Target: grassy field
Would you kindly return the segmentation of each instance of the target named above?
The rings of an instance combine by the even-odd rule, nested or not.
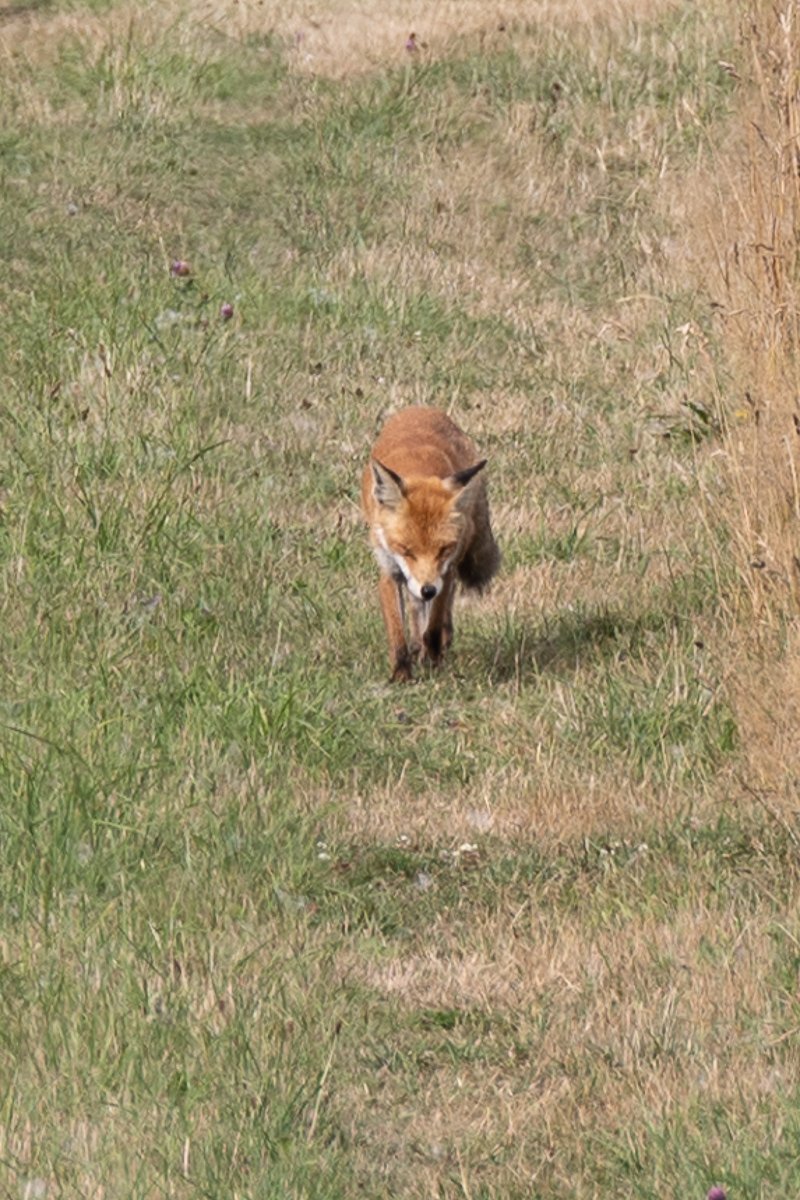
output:
[[[734,1200],[800,1195],[800,916],[797,402],[798,38],[792,6],[679,0],[546,0],[285,4],[272,0],[0,3],[0,1197],[463,1198],[467,1200],[701,1200],[716,1183]],[[390,687],[371,556],[357,506],[360,471],[383,416],[411,402],[445,407],[485,452],[503,569],[489,596],[460,603],[453,655],[440,673]]]

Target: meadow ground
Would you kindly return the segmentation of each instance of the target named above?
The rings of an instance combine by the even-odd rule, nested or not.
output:
[[[800,1069],[797,595],[797,35],[794,6],[681,0],[349,2],[0,2],[0,1197],[466,1198],[476,1200],[702,1197],[717,1182],[736,1200],[800,1194]],[[459,605],[454,653],[441,674],[389,687],[372,561],[357,508],[359,473],[379,421],[393,408],[422,401],[449,410],[488,455],[493,517],[505,564],[489,596]]]

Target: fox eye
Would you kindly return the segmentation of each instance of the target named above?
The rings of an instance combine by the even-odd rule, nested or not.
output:
[[[407,560],[414,561],[416,556],[409,547],[402,545],[397,547],[396,553]]]
[[[443,559],[449,557],[454,552],[455,548],[455,544],[449,544],[442,547],[439,552],[439,557]]]

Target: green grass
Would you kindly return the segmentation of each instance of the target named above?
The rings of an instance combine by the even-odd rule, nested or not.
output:
[[[722,139],[733,103],[732,24],[678,3],[648,25],[624,21],[568,30],[516,25],[513,44],[486,49],[466,31],[445,54],[335,81],[294,71],[291,40],[278,30],[238,40],[177,14],[163,36],[148,35],[147,13],[120,25],[114,5],[49,5],[13,19],[43,21],[28,57],[10,58],[2,79],[0,407],[0,1192],[3,1196],[239,1196],[700,1197],[718,1179],[734,1200],[795,1188],[797,853],[794,829],[743,800],[733,781],[744,738],[729,695],[725,604],[734,587],[709,499],[720,488],[717,380],[726,378],[705,296],[669,264],[669,242],[682,236],[661,196],[666,161],[687,179],[706,139]],[[357,511],[359,473],[380,418],[392,404],[450,404],[490,457],[492,503],[505,566],[491,597],[461,610],[452,661],[407,689],[389,687],[370,556]],[[101,22],[48,43],[46,22],[67,11]],[[189,260],[189,277],[171,275],[172,259]]]

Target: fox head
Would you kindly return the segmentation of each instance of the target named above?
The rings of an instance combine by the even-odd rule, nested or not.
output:
[[[448,574],[461,560],[470,526],[469,513],[473,500],[472,481],[486,464],[485,460],[447,477],[403,477],[373,458],[373,493],[380,514],[373,528],[377,541],[376,552],[383,568],[389,573],[404,580],[412,596],[423,602],[430,602],[442,591]]]

